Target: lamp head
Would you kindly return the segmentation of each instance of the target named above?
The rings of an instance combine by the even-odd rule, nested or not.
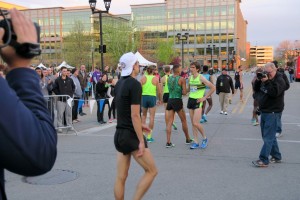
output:
[[[107,12],[109,11],[111,3],[111,0],[104,0],[105,7]]]
[[[92,11],[93,13],[96,7],[97,0],[89,0],[90,7]]]

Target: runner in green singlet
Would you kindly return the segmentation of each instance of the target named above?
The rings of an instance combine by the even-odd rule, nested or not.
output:
[[[215,91],[215,87],[211,82],[206,79],[200,74],[199,75],[200,67],[200,66],[198,62],[193,62],[190,66],[190,70],[192,74],[189,78],[189,90],[190,92],[187,107],[189,109],[191,121],[193,126],[194,142],[191,146],[190,149],[205,148],[207,147],[207,143],[208,141],[203,128],[199,121],[201,121],[200,120],[202,116],[202,102],[206,100]],[[198,133],[199,131],[202,136],[203,139],[201,145],[200,147],[198,137]],[[207,85],[210,89],[205,95],[205,89]]]

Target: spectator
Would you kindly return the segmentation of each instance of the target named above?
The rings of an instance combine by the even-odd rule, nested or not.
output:
[[[109,98],[113,98],[113,100],[111,104],[110,106],[109,104],[109,111],[108,113],[109,123],[111,123],[116,119],[115,114],[115,106],[116,108],[115,101],[115,97],[114,99],[115,95],[114,89],[115,87],[115,83],[113,79],[109,79],[108,82],[109,86],[107,92],[107,97]],[[113,118],[111,117],[111,113],[113,114]]]
[[[39,87],[39,78],[35,71],[30,69],[30,62],[34,55],[30,52],[23,52],[30,55],[30,58],[24,58],[16,53],[12,46],[2,47],[0,52],[2,58],[8,65],[10,71],[7,75],[7,81],[0,77],[0,92],[1,96],[0,101],[1,108],[0,117],[0,200],[7,200],[4,187],[4,169],[25,176],[34,176],[41,175],[51,170],[55,162],[57,153],[56,144],[57,146],[57,136],[49,113],[44,103],[44,99]],[[17,37],[19,45],[26,43],[37,44],[37,35],[36,30],[32,22],[28,19],[18,10],[14,9],[9,10],[12,23],[12,27]],[[2,28],[0,35],[1,41],[5,33]],[[36,52],[40,48],[30,49]]]
[[[80,70],[77,77],[80,83],[81,88],[82,92],[82,97],[80,98],[84,99],[85,89],[87,86],[88,78],[88,74],[86,72],[86,67],[85,65],[81,65],[80,68]],[[83,112],[82,107],[79,108],[79,114],[82,116],[87,114]]]
[[[219,100],[221,109],[220,114],[228,115],[227,110],[230,96],[230,89],[233,95],[234,94],[234,90],[232,78],[227,74],[227,70],[225,68],[222,70],[222,74],[217,78],[216,87],[216,94],[219,95]]]
[[[97,107],[98,105],[97,114],[97,120],[100,124],[104,124],[107,122],[105,121],[104,120],[103,115],[105,107],[105,105],[107,102],[106,98],[106,94],[108,89],[107,79],[107,75],[105,73],[101,78],[96,85],[96,93],[95,97],[97,101]],[[103,107],[101,110],[99,103],[102,100],[104,100]]]
[[[80,98],[81,100],[82,94],[82,90],[81,85],[78,78],[79,70],[75,68],[70,72],[72,73],[71,78],[73,81],[75,86],[74,97],[74,103],[72,107],[72,121],[76,123],[77,122],[79,122],[78,117],[78,105]],[[80,108],[79,109],[80,111]]]
[[[61,67],[61,76],[56,79],[53,88],[53,92],[57,95],[66,95],[72,98],[74,94],[75,90],[75,86],[73,80],[67,76],[67,68],[65,67]],[[67,103],[67,97],[59,97],[57,103],[57,108],[58,116],[57,118],[59,127],[62,127],[64,123],[63,124],[63,119],[64,113],[65,111],[66,119],[66,125],[72,127],[72,119],[71,114],[72,116],[72,111],[71,107]],[[62,132],[62,128],[58,128],[58,132]],[[73,130],[73,128],[70,129]]]

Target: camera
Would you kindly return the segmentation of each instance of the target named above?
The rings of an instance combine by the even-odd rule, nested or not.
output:
[[[19,56],[23,58],[30,59],[41,54],[40,43],[39,45],[40,39],[40,28],[38,24],[34,23],[35,28],[37,33],[37,42],[35,43],[23,43],[21,44],[17,42],[17,36],[15,33],[13,28],[11,19],[6,19],[6,18],[0,21],[0,27],[2,27],[5,31],[5,33],[3,37],[3,41],[4,45],[3,44],[0,48],[4,47],[8,45],[14,48]]]
[[[267,73],[265,72],[258,72],[257,75],[257,79],[261,80],[262,78],[266,78],[267,77]]]

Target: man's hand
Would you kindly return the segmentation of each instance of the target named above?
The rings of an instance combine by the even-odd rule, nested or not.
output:
[[[142,124],[142,131],[146,133],[150,133],[151,131],[151,130],[146,124]]]
[[[33,23],[19,11],[15,9],[10,9],[9,12],[11,17],[12,25],[14,31],[17,36],[17,42],[21,44],[24,43],[37,43],[37,35],[36,30]],[[15,49],[11,46],[7,46],[1,49],[1,55],[4,61],[8,64],[10,69],[14,68],[23,67],[29,67],[31,59],[27,59],[19,57],[16,53]],[[4,29],[0,28],[0,37],[2,41],[2,39],[4,35]]]
[[[145,151],[145,146],[144,141],[143,141],[139,143],[139,149],[137,153],[137,157],[139,157],[143,156],[143,155]]]

